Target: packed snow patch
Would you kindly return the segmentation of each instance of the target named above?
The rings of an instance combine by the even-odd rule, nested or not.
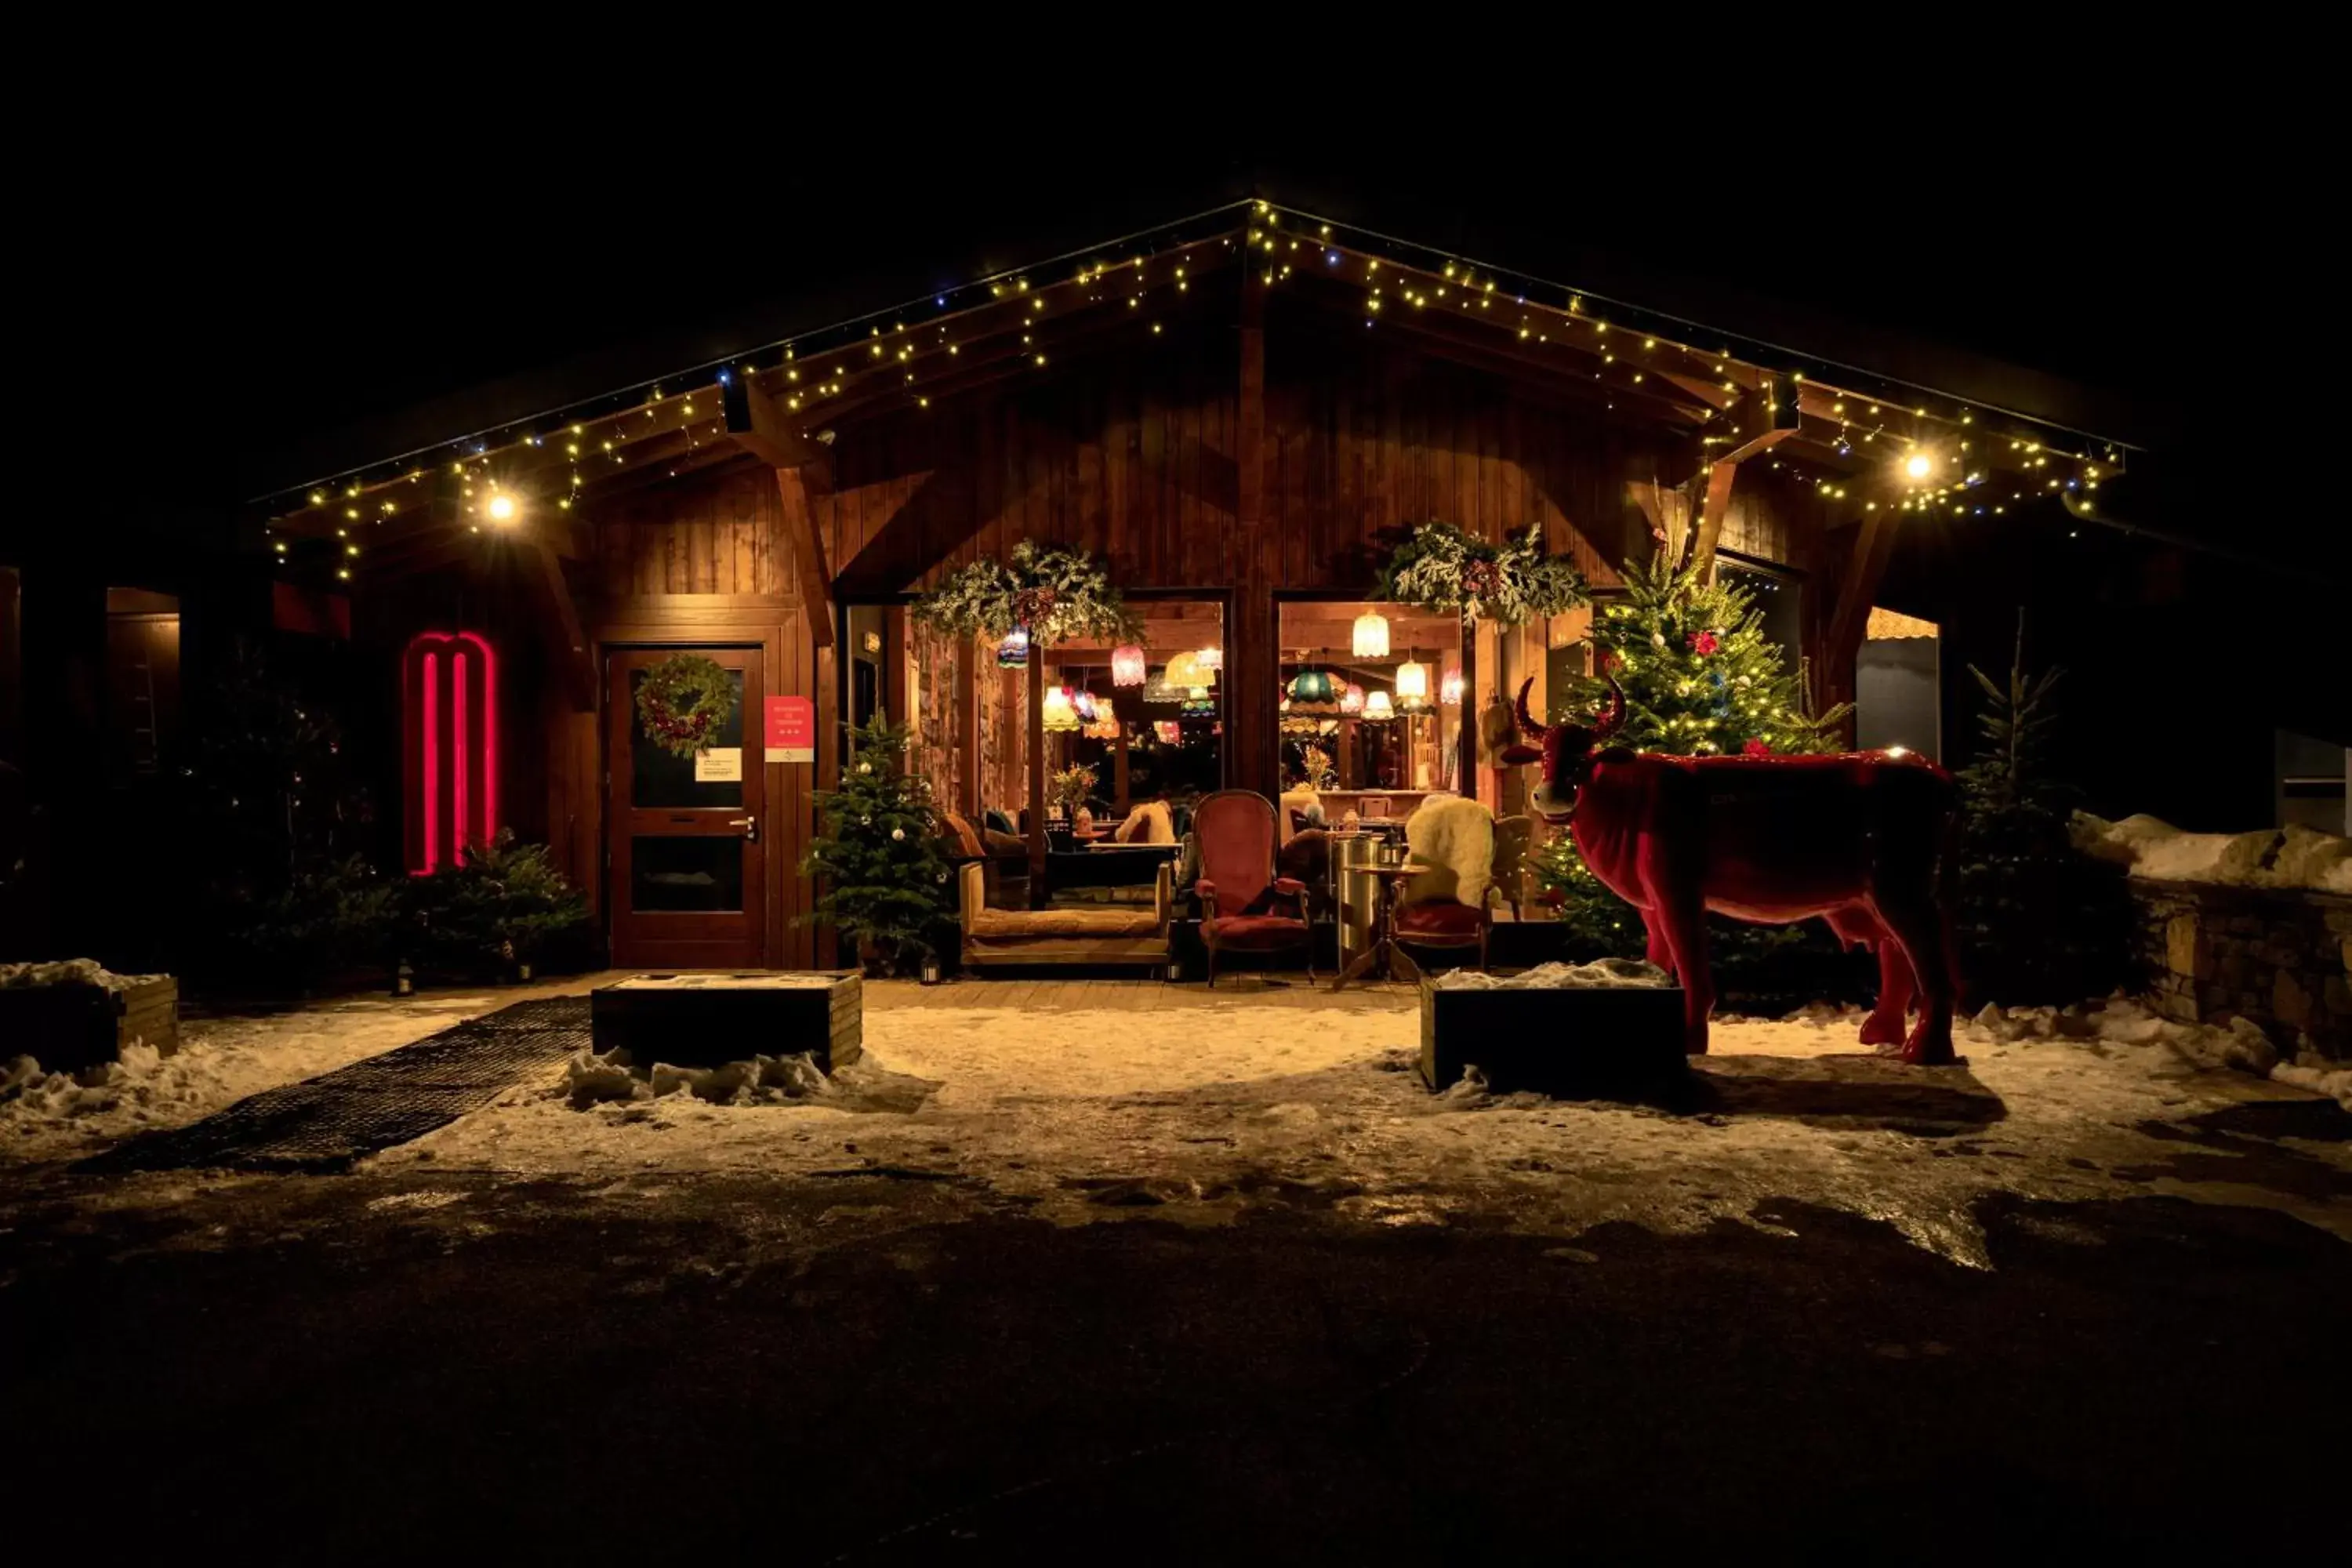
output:
[[[600,1055],[584,1049],[572,1057],[566,1067],[567,1095],[575,1110],[611,1101],[652,1100],[681,1092],[709,1103],[730,1105],[781,1104],[834,1094],[835,1086],[807,1053],[755,1057],[713,1068],[684,1068],[658,1062],[646,1070],[631,1068],[621,1051]]]
[[[1463,969],[1452,970],[1433,980],[1435,987],[1447,990],[1635,988],[1663,987],[1673,984],[1664,970],[1645,962],[1609,956],[1582,965],[1550,962],[1509,977]]]
[[[2114,822],[2078,810],[2069,827],[2074,847],[2090,856],[2122,866],[2146,879],[2352,894],[2352,839],[2299,826],[2235,834],[2186,833],[2151,816],[2137,815]]]
[[[92,959],[79,959],[0,964],[0,990],[85,986],[120,992],[169,977],[156,974],[124,975],[112,973]]]

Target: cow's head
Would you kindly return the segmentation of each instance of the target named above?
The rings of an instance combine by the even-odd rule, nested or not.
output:
[[[1565,723],[1548,725],[1537,723],[1528,712],[1528,697],[1533,684],[1532,677],[1522,684],[1514,710],[1520,731],[1537,744],[1515,744],[1506,748],[1501,756],[1507,764],[1541,762],[1542,774],[1531,798],[1535,809],[1552,824],[1567,822],[1574,814],[1580,791],[1594,765],[1597,748],[1622,725],[1626,698],[1612,676],[1604,676],[1612,693],[1610,706],[1589,725]]]

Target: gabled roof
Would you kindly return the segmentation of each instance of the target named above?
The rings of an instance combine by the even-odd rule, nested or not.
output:
[[[2055,493],[2081,514],[2096,507],[2092,492],[2126,462],[2125,444],[1817,358],[1261,200],[1247,200],[700,364],[572,405],[530,414],[257,500],[284,550],[286,538],[403,531],[423,518],[478,528],[499,495],[566,510],[580,500],[754,453],[782,466],[806,462],[856,421],[917,411],[988,387],[1045,374],[1071,356],[1136,345],[1213,310],[1213,282],[1242,271],[1277,298],[1295,296],[1472,367],[1690,433],[1702,458],[1722,458],[1771,445],[1814,473],[1824,493],[1854,506],[2000,510]]]

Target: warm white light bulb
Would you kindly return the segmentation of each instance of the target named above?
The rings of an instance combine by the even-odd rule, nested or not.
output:
[[[512,521],[516,514],[517,509],[513,496],[502,491],[494,491],[486,503],[486,513],[492,521],[502,523]]]
[[[1913,479],[1925,479],[1932,473],[1934,466],[1932,458],[1925,453],[1915,453],[1906,459],[1905,468],[1906,475]]]

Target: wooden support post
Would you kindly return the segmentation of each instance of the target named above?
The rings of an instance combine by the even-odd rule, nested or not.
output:
[[[782,527],[795,554],[800,598],[816,647],[831,647],[835,641],[835,607],[832,597],[831,577],[816,527],[812,490],[827,488],[830,471],[817,464],[793,468],[778,467],[774,469],[782,510]]]
[[[1853,700],[1855,689],[1855,661],[1866,629],[1872,602],[1883,579],[1897,530],[1896,513],[1884,508],[1865,514],[1855,534],[1821,654],[1821,673],[1824,708]]]
[[[1464,699],[1457,715],[1458,775],[1455,787],[1465,798],[1476,799],[1494,795],[1486,803],[1492,808],[1498,805],[1499,785],[1493,791],[1482,789],[1477,771],[1478,752],[1475,716],[1476,710],[1474,696],[1478,669],[1477,648],[1481,632],[1475,622],[1465,620],[1460,652]],[[1442,652],[1437,664],[1437,679],[1442,689],[1443,667]]]
[[[1716,580],[1716,555],[1738,465],[1799,431],[1801,422],[1797,383],[1790,377],[1769,374],[1760,387],[1729,413],[1735,417],[1726,427],[1735,444],[1712,461],[1706,469],[1704,497],[1693,532],[1689,564],[1697,567],[1701,585],[1712,586]]]
[[[543,539],[535,537],[525,545],[528,574],[534,601],[542,622],[541,636],[574,711],[593,712],[596,703],[596,665],[555,548]]]
[[[1275,644],[1272,561],[1280,545],[1265,528],[1265,287],[1246,267],[1242,269],[1237,321],[1238,395],[1235,424],[1237,589],[1224,683],[1228,784],[1277,798],[1281,788],[1275,703],[1280,657]]]
[[[1738,466],[1734,460],[1717,460],[1706,469],[1705,491],[1693,537],[1690,564],[1698,570],[1700,585],[1712,586],[1716,579],[1716,553]]]
[[[1129,737],[1130,725],[1121,721],[1114,744],[1114,789],[1113,803],[1115,815],[1122,818],[1129,814],[1130,782]]]
[[[956,784],[959,809],[967,814],[976,825],[981,819],[982,801],[979,725],[979,689],[981,679],[982,642],[977,637],[964,638],[962,672],[954,695],[958,767]]]
[[[1026,730],[1028,740],[1027,776],[1030,907],[1034,910],[1045,908],[1045,878],[1047,846],[1045,810],[1045,741],[1043,711],[1045,688],[1043,647],[1033,641],[1028,650],[1027,673]]]

